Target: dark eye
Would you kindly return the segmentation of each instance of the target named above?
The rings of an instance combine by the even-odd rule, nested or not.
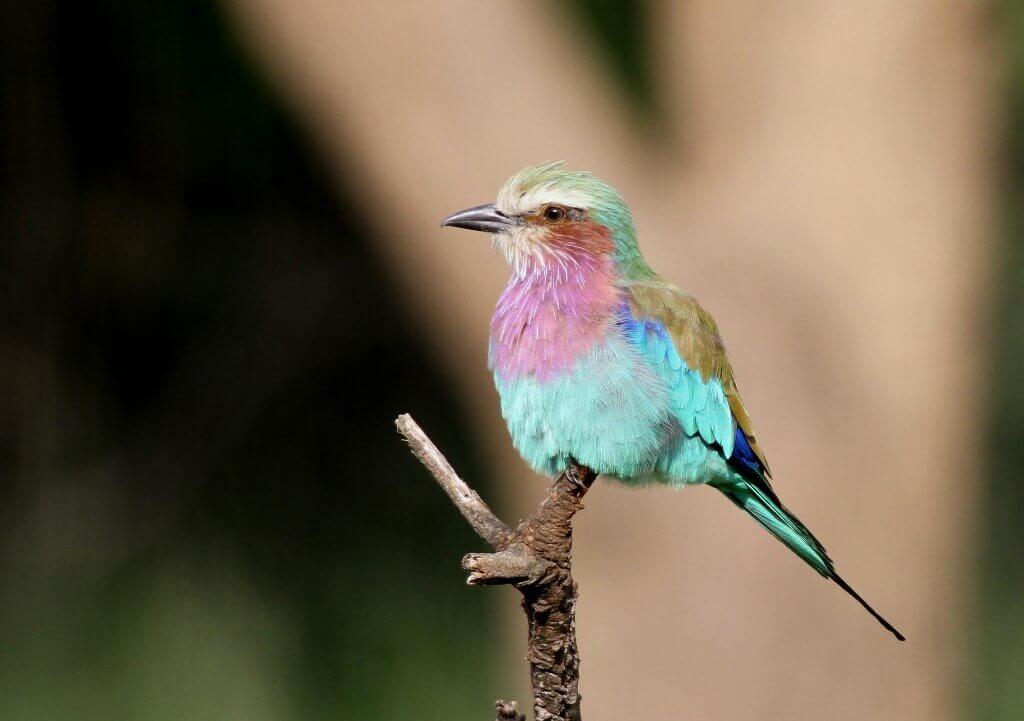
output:
[[[564,209],[558,206],[551,205],[546,208],[543,215],[546,221],[553,223],[561,221],[565,216],[566,213]]]

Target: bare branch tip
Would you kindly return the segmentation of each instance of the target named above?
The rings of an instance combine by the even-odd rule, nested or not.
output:
[[[401,435],[406,438],[410,428],[418,427],[415,421],[409,413],[402,413],[396,417],[394,423],[396,428]]]

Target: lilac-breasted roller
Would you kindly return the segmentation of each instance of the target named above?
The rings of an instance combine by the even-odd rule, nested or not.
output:
[[[547,163],[520,171],[502,186],[496,202],[473,207],[448,216],[442,225],[488,232],[511,266],[511,279],[498,301],[490,326],[489,363],[514,445],[533,469],[548,476],[558,475],[572,459],[600,474],[631,484],[661,483],[676,487],[703,483],[716,488],[824,577],[833,580],[901,641],[905,638],[840,577],[821,542],[782,503],[769,482],[770,470],[742,401],[717,325],[702,304],[651,270],[638,248],[636,230],[627,204],[615,189],[588,173],[564,170],[560,163]]]

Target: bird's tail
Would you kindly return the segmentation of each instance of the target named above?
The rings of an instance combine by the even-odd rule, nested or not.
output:
[[[823,546],[795,515],[789,512],[781,502],[768,483],[762,478],[735,480],[727,485],[716,485],[731,501],[744,510],[769,532],[823,576],[830,579],[860,603],[877,621],[901,642],[906,638],[891,624],[877,612],[835,571],[834,564]]]

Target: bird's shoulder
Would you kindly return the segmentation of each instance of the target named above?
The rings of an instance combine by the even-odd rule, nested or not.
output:
[[[653,320],[662,325],[671,338],[676,351],[692,370],[697,370],[705,381],[716,377],[724,383],[732,378],[732,372],[718,327],[710,313],[695,297],[666,281],[658,279],[631,281],[623,286],[631,313],[636,320]]]
[[[718,326],[711,314],[697,298],[659,277],[649,279],[630,281],[622,285],[632,316],[638,320],[652,320],[661,324],[671,339],[677,353],[690,369],[699,372],[705,382],[716,378],[721,384],[736,424],[742,429],[752,449],[767,472],[768,466],[764,453],[758,444],[750,417],[742,401]]]

